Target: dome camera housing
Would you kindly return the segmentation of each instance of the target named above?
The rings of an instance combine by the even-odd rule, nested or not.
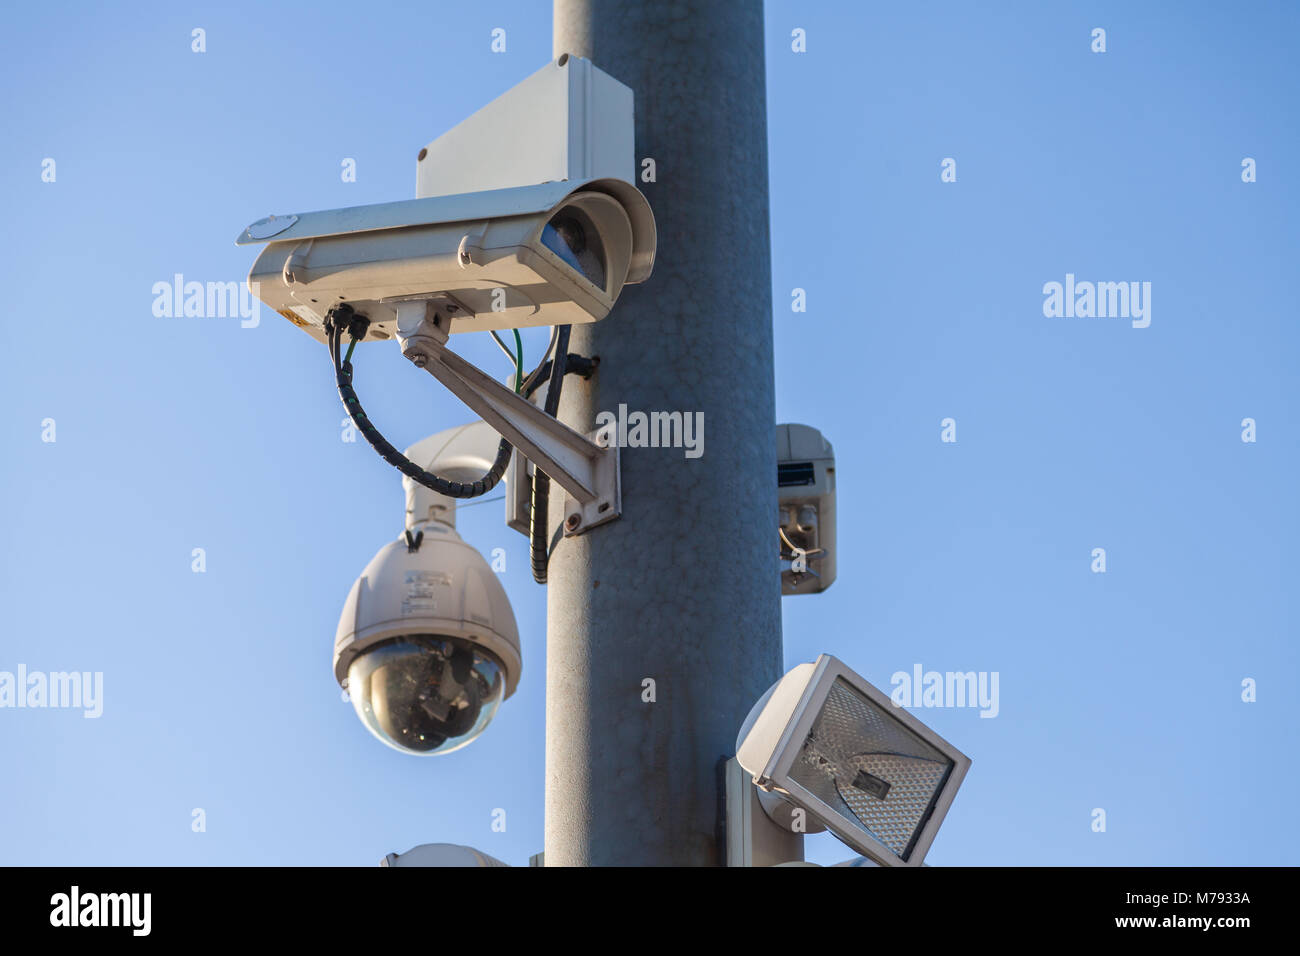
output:
[[[360,720],[380,741],[402,752],[426,756],[451,752],[473,741],[490,723],[502,701],[512,695],[520,678],[521,662],[517,625],[504,588],[481,554],[444,523],[427,522],[413,550],[405,538],[386,544],[367,566],[350,591],[341,616],[334,645],[334,674],[349,695]]]

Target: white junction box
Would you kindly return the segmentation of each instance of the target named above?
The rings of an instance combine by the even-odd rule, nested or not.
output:
[[[433,197],[561,181],[579,182],[612,178],[634,183],[634,96],[631,89],[594,66],[589,60],[564,54],[482,108],[421,150],[417,162],[417,198]]]

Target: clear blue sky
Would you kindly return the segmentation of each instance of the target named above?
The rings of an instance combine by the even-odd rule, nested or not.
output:
[[[1001,712],[992,720],[969,708],[916,711],[975,761],[928,859],[935,864],[1297,864],[1296,705],[1297,351],[1297,7],[1287,4],[767,4],[767,52],[778,420],[815,424],[836,444],[839,485],[839,582],[822,596],[785,599],[786,664],[833,652],[884,689],[899,669],[998,671]],[[518,865],[543,846],[544,591],[530,579],[525,539],[503,526],[499,502],[461,510],[460,532],[484,552],[503,546],[526,661],[521,686],[478,742],[446,758],[410,759],[373,741],[341,698],[330,671],[331,641],[346,590],[372,554],[402,528],[400,479],[364,443],[344,444],[326,351],[269,311],[253,330],[233,319],[155,318],[151,288],[160,280],[243,281],[254,255],[232,239],[260,216],[410,197],[417,149],[551,58],[549,3],[268,4],[13,7],[0,34],[6,402],[0,414],[4,627],[0,669],[103,671],[104,713],[0,709],[0,864],[368,864],[424,841],[464,842]],[[399,446],[469,418],[469,412],[389,349],[370,348],[366,408]],[[1044,318],[1042,285],[1070,273],[1083,280],[1152,282],[1152,321]],[[505,374],[492,343],[460,340],[461,354]],[[851,854],[825,836],[808,841],[810,859],[832,863]],[[1090,52],[1092,28],[1107,30],[1107,53]],[[492,28],[507,30],[507,52],[490,52]],[[1258,182],[1241,182],[1242,158],[1257,160]],[[207,53],[191,53],[192,28],[206,29]],[[793,288],[807,290],[808,312],[790,311]],[[807,53],[790,51],[793,28],[807,30]],[[956,159],[957,182],[939,181],[943,158]],[[206,810],[207,832],[191,832],[191,809]],[[939,441],[946,417],[956,419],[957,443]],[[506,833],[491,832],[493,809],[507,810]],[[1244,678],[1258,681],[1257,702],[1241,701]],[[1106,809],[1107,832],[1092,832],[1092,809]],[[1097,547],[1107,549],[1107,573],[1090,571]],[[356,159],[357,182],[341,181],[343,159]],[[1257,421],[1257,442],[1240,440],[1245,417]],[[206,573],[190,571],[196,547],[206,549]],[[56,442],[40,440],[45,418],[56,420]]]

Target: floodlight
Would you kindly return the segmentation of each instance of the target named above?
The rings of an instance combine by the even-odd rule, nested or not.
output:
[[[784,798],[860,853],[882,865],[919,867],[970,765],[970,759],[832,655],[821,655],[816,662],[798,665],[777,682],[752,709],[738,737],[736,759],[759,788]],[[781,815],[764,806],[773,822],[788,826]]]

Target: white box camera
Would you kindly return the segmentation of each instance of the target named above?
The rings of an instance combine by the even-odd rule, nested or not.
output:
[[[345,302],[371,321],[366,340],[388,339],[395,334],[398,302],[429,301],[448,319],[450,333],[592,322],[606,317],[625,284],[642,282],[652,271],[656,241],[655,222],[647,200],[633,185],[613,178],[580,183],[560,182],[267,218],[250,225],[237,240],[237,244],[266,243],[247,279],[257,297],[323,343],[325,315],[334,307]]]
[[[634,184],[634,98],[631,90],[584,59],[563,54],[418,151],[417,199],[262,219],[245,229],[236,244],[267,243],[248,275],[249,288],[265,303],[323,343],[325,315],[343,302],[370,319],[367,341],[395,337],[398,303],[422,302],[432,306],[451,333],[592,322],[607,316],[624,285],[644,281],[652,271],[656,246],[655,221],[648,202]],[[408,305],[407,314],[426,314]]]

